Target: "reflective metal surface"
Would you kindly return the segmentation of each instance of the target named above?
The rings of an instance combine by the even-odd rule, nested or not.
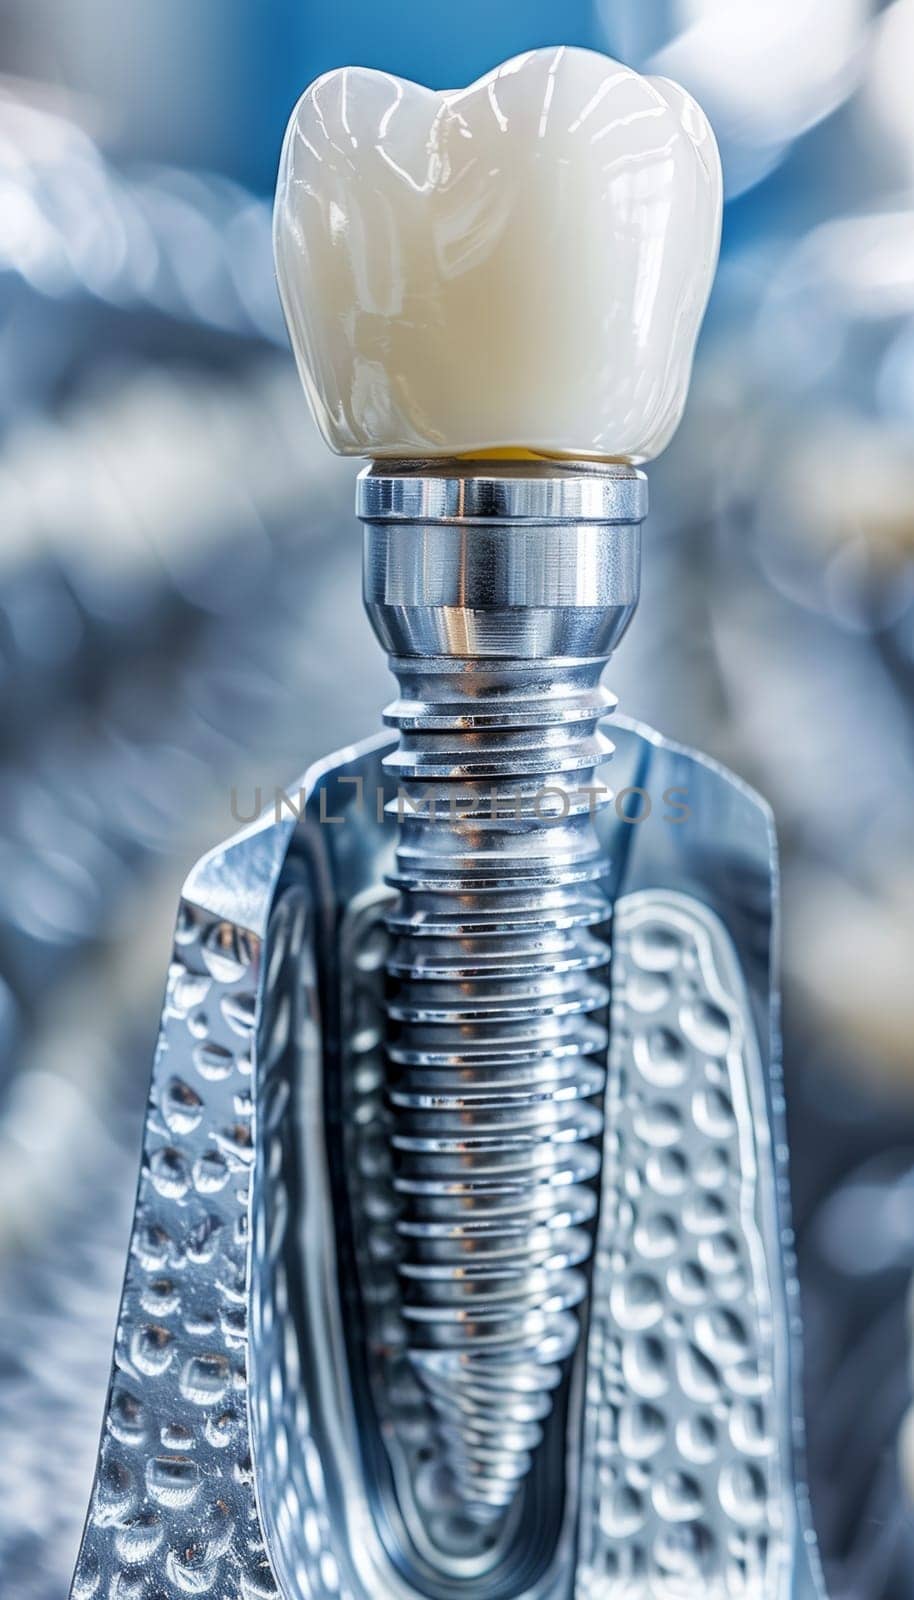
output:
[[[633,502],[646,501],[644,479],[631,468],[605,475],[540,462],[499,480],[475,464],[452,465],[434,479],[362,475],[359,496],[365,527],[365,607],[400,685],[400,696],[385,714],[401,738],[385,765],[398,787],[395,901],[385,917],[389,937],[386,1048],[394,1228],[408,1356],[436,1422],[436,1457],[469,1522],[497,1528],[511,1509],[545,1435],[568,1412],[567,1378],[588,1287],[605,1080],[609,902],[603,885],[610,869],[595,828],[596,811],[612,799],[594,775],[612,747],[597,729],[612,700],[600,684],[606,662],[634,613],[638,591],[638,524],[623,520]],[[422,522],[405,522],[402,508],[417,499],[425,512]]]
[[[771,1595],[804,1592],[791,1584],[800,1537],[790,1464],[791,1420],[786,1290],[778,1269],[777,1167],[769,1153],[769,1115],[761,1060],[734,946],[721,920],[697,899],[657,887],[629,894],[617,902],[613,927],[613,1016],[604,1182],[589,1339],[604,1355],[608,1381],[594,1391],[588,1413],[599,1524],[614,1538],[597,1565],[620,1585],[643,1578],[650,1591],[690,1592],[725,1569],[725,1592]],[[614,1464],[602,1481],[596,1459]]]
[[[413,461],[375,463],[358,474],[355,513],[365,523],[403,521],[415,524],[448,522],[461,523],[561,523],[638,524],[647,516],[648,487],[646,474],[628,465],[575,461]]]
[[[379,880],[390,863],[395,830],[356,795],[393,792],[380,762],[389,744],[376,741],[311,773],[303,822],[267,820],[202,862],[188,880],[154,1076],[141,1183],[98,1478],[73,1594],[254,1596],[453,1594],[410,1535],[408,1507],[377,1443],[378,1415],[353,1350],[371,1355],[385,1304],[382,1251],[374,1293],[354,1294],[352,1222],[339,1198],[337,1018],[353,945],[337,946],[340,911]],[[769,817],[751,793],[721,770],[631,724],[619,724],[614,767],[626,786],[686,790],[692,815],[685,826],[623,823],[611,807],[598,821],[612,870],[624,965],[612,984],[616,1028],[603,1215],[588,1334],[575,1359],[569,1427],[541,1487],[565,1472],[564,1508],[534,1577],[517,1560],[543,1519],[535,1468],[514,1539],[487,1594],[631,1594],[633,1580],[673,1594],[699,1578],[712,1593],[805,1596],[818,1593],[796,1448],[801,1432],[789,1351],[795,1326],[793,1261],[780,1242],[786,1235],[781,1105],[770,1010],[771,838]],[[665,1051],[636,1043],[661,989],[666,1007],[674,955],[688,990],[681,1047],[706,1063],[700,1113],[688,1138],[668,1138],[676,1086],[650,1083],[678,1066],[672,1026]],[[689,1164],[696,1186],[680,1217],[705,1257],[704,1277],[686,1271],[680,1300],[666,1265],[663,1315],[640,1279],[658,1273],[665,1230],[652,1215],[672,1203],[663,1190]],[[347,1075],[371,1074],[383,1027],[377,987],[372,1007],[359,1002]],[[637,1105],[615,1114],[623,1077],[637,1075],[654,1110],[641,1135]],[[731,1268],[752,1276],[738,1330],[726,1288]],[[717,1076],[722,1012],[732,1028],[725,1083]],[[367,940],[357,958],[369,981],[385,951]],[[634,1279],[613,1257],[619,1248],[645,1252]],[[678,1372],[675,1410],[660,1392],[668,1362]],[[676,921],[679,956],[667,928],[645,940],[646,922]],[[709,1201],[721,1193],[741,1196],[739,1218]],[[768,1548],[760,1559],[758,1506],[764,1501]],[[636,1193],[645,1157],[658,1186]],[[733,1182],[715,1192],[724,1148]],[[619,1191],[633,1207],[628,1221],[615,1210]],[[389,1387],[388,1405],[416,1405]],[[699,1477],[701,1511],[686,1478]],[[680,1245],[669,1266],[690,1266]],[[618,1395],[620,1358],[628,1394]]]

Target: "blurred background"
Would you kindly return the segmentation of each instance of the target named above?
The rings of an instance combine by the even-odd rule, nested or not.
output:
[[[685,424],[652,476],[643,606],[612,676],[624,709],[722,758],[770,797],[778,816],[784,873],[785,1049],[796,1225],[804,1297],[811,1490],[833,1600],[914,1598],[914,1431],[905,1423],[911,1380],[906,1311],[914,1248],[914,0],[487,0],[132,0],[0,0],[0,1591],[21,1600],[64,1600],[91,1483],[134,1190],[143,1110],[177,892],[197,853],[235,828],[274,783],[290,783],[316,756],[373,730],[389,687],[362,613],[351,465],[333,460],[315,438],[287,349],[270,268],[270,194],[284,123],[302,87],[320,71],[348,62],[379,66],[441,87],[464,83],[511,53],[557,41],[592,46],[684,82],[708,110],[721,142],[727,192],[723,253]]]

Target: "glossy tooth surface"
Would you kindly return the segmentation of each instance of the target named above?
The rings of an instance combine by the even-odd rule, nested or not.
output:
[[[334,451],[376,457],[437,456],[516,446],[546,453],[645,460],[659,453],[676,428],[685,402],[693,352],[717,260],[722,182],[715,141],[701,110],[676,84],[646,77],[594,52],[560,47],[518,56],[464,90],[435,92],[380,72],[350,67],[328,74],[309,87],[293,113],[282,154],[275,213],[275,249],[280,290],[297,360],[320,428]]]

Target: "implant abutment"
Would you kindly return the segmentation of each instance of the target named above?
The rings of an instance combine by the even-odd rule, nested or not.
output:
[[[364,602],[400,688],[385,717],[401,737],[385,763],[396,779],[398,838],[390,913],[386,1050],[402,1308],[411,1359],[434,1417],[443,1460],[467,1514],[481,1524],[499,1520],[527,1475],[578,1338],[597,1201],[608,1017],[607,868],[594,813],[610,796],[597,777],[613,746],[598,726],[613,703],[600,678],[638,603],[639,523],[646,510],[646,480],[636,469],[524,462],[492,470],[468,463],[367,470],[359,480],[358,510],[365,525]]]

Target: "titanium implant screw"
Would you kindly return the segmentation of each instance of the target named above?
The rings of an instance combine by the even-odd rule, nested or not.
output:
[[[613,749],[597,725],[614,703],[599,681],[637,600],[637,530],[644,480],[631,469],[526,468],[527,476],[485,479],[452,465],[439,475],[384,477],[376,466],[360,479],[360,513],[366,521],[366,604],[401,690],[386,716],[401,738],[385,764],[397,780],[399,828],[393,884],[399,896],[386,921],[392,937],[387,1010],[387,1053],[402,1298],[411,1358],[435,1418],[442,1454],[467,1515],[484,1524],[502,1515],[526,1475],[578,1339],[595,1211],[607,1045],[608,863],[595,818],[609,797],[596,771]],[[527,492],[551,517],[507,515]],[[447,492],[457,496],[459,516],[448,516]],[[626,517],[606,517],[619,499]]]

